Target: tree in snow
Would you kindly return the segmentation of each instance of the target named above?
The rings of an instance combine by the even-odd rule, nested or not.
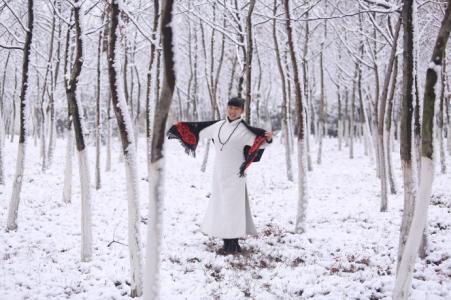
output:
[[[434,152],[433,137],[434,121],[433,123],[437,86],[438,80],[441,73],[441,66],[447,43],[451,29],[451,0],[448,0],[446,11],[439,30],[428,69],[427,68],[424,96],[422,128],[421,151],[421,170],[417,200],[403,251],[398,267],[393,294],[393,299],[408,299],[415,263],[421,241],[427,218],[428,208],[431,196],[434,171],[433,160]],[[407,17],[410,12],[412,1],[405,1],[403,13]]]
[[[16,164],[16,172],[13,181],[13,187],[8,211],[7,228],[6,226],[7,231],[17,229],[17,219],[24,172],[25,154],[28,116],[27,111],[27,98],[29,87],[29,69],[31,53],[31,47],[33,32],[34,21],[33,10],[33,0],[28,0],[27,5],[28,22],[26,30],[25,41],[23,48],[22,82],[20,97],[20,133],[18,147],[18,152]]]
[[[116,69],[119,63],[117,57],[119,50],[119,30],[118,26],[120,9],[118,0],[112,0],[111,5],[109,46],[108,51],[108,71],[112,104],[114,109],[120,134],[125,165],[128,205],[128,243],[130,259],[131,293],[131,297],[137,297],[142,295],[142,261],[140,235],[139,227],[140,223],[137,167],[136,156],[136,151],[133,127],[128,109],[124,99],[123,90],[120,89],[120,83],[118,79],[119,72]]]
[[[173,96],[176,80],[174,66],[172,44],[173,34],[171,25],[173,4],[173,0],[166,0],[162,9],[161,23],[160,27],[163,50],[164,63],[163,74],[163,81],[160,99],[156,106],[154,121],[151,154],[151,162],[149,166],[149,221],[147,235],[147,245],[146,258],[144,296],[144,300],[152,300],[157,298],[159,293],[160,258],[161,244],[162,219],[164,195],[163,189],[164,181],[164,155],[163,148],[165,137],[165,127]]]
[[[77,97],[77,88],[80,74],[82,70],[83,60],[83,43],[80,20],[81,1],[75,0],[73,10],[75,33],[75,40],[76,42],[74,64],[72,67],[70,77],[67,78],[69,74],[65,74],[67,82],[66,94],[71,118],[73,123],[79,166],[79,171],[81,191],[81,232],[81,261],[90,261],[92,256],[92,233],[91,200],[89,163],[87,155],[84,135],[85,135],[83,123],[81,103]]]
[[[295,231],[299,233],[305,232],[305,219],[307,204],[307,181],[305,153],[304,119],[304,111],[301,91],[299,74],[297,65],[297,61],[294,46],[292,30],[292,24],[290,14],[289,0],[284,0],[284,5],[285,15],[287,19],[286,22],[286,28],[288,40],[288,44],[292,66],[293,72],[293,82],[295,90],[296,105],[296,109],[298,121],[297,128],[298,126],[298,190],[298,204],[297,215],[295,225]]]

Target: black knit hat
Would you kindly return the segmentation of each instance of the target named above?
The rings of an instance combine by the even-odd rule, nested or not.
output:
[[[245,100],[241,98],[237,97],[233,97],[228,101],[227,106],[233,106],[238,107],[244,110],[244,108]]]

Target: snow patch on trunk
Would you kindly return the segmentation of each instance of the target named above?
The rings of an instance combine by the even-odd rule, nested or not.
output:
[[[432,186],[434,174],[434,167],[433,160],[423,156],[421,159],[421,170],[419,190],[417,196],[417,200],[414,211],[412,222],[403,253],[396,279],[393,294],[393,299],[407,299],[408,297],[414,269],[415,261],[418,255],[418,251],[421,241],[423,232],[426,224],[428,209],[432,191]]]
[[[91,204],[90,181],[89,164],[86,150],[78,151],[79,170],[80,176],[81,198],[81,259],[83,262],[90,261],[92,257],[92,220],[91,215],[92,211]]]
[[[7,231],[12,230],[17,230],[17,222],[18,210],[20,199],[20,195],[22,186],[24,170],[25,155],[26,147],[25,143],[19,143],[18,148],[18,153],[16,165],[16,173],[14,177],[13,186],[9,208],[8,212],[7,227]]]
[[[303,138],[298,141],[298,197],[297,214],[295,227],[295,231],[299,233],[305,232],[305,225],[306,211],[308,202],[307,189],[307,179],[305,159],[305,142]]]
[[[149,222],[147,234],[146,268],[145,273],[144,299],[149,300],[156,299],[159,293],[160,279],[160,254],[161,244],[162,222],[164,196],[164,192],[163,188],[164,184],[164,158],[163,158],[149,165],[149,178],[151,178],[149,185],[149,212],[148,216]]]
[[[67,130],[66,145],[65,164],[64,176],[63,197],[63,202],[65,203],[69,203],[71,202],[72,186],[72,165],[73,147],[74,149],[73,142],[73,135],[72,130],[71,128]]]

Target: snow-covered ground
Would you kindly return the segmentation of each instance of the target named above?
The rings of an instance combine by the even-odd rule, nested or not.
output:
[[[403,202],[402,191],[389,196],[389,211],[384,213],[379,212],[379,183],[376,178],[374,164],[363,153],[363,146],[356,145],[354,160],[348,158],[348,148],[338,151],[336,140],[324,139],[323,163],[308,174],[308,190],[307,233],[298,235],[293,232],[297,199],[297,184],[287,181],[286,177],[283,147],[277,141],[267,149],[262,162],[253,164],[248,174],[251,207],[259,234],[240,242],[245,249],[243,255],[223,256],[217,253],[222,241],[204,236],[199,229],[208,202],[213,159],[211,155],[206,173],[200,171],[204,147],[199,147],[197,159],[186,156],[177,141],[167,141],[164,225],[162,256],[162,284],[161,299],[300,299],[389,299],[393,287],[400,222]],[[5,232],[8,205],[15,165],[17,144],[5,143],[7,184],[0,189],[0,299],[129,299],[129,265],[127,243],[127,224],[125,171],[120,159],[120,144],[115,140],[112,171],[102,173],[102,188],[98,191],[92,190],[94,256],[92,262],[80,263],[80,197],[77,161],[74,155],[73,202],[67,206],[62,200],[65,141],[58,140],[54,164],[44,175],[40,170],[39,148],[30,143],[27,148],[26,170],[20,206],[17,232]],[[436,174],[428,221],[429,252],[427,258],[417,262],[413,283],[413,299],[451,299],[451,174]],[[144,154],[145,144],[141,139],[139,162],[142,225],[140,229],[144,247],[147,219],[147,170]],[[393,153],[398,187],[402,188],[399,154],[398,150]],[[89,146],[90,172],[94,172],[94,147]],[[105,166],[105,148],[102,157],[102,171]],[[451,161],[448,156],[448,173],[451,169]],[[314,147],[311,154],[316,158],[316,152]]]

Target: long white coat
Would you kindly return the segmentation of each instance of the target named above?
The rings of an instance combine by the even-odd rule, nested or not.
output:
[[[200,131],[199,136],[202,139],[213,139],[213,143],[216,154],[214,164],[212,193],[201,229],[206,234],[223,239],[230,238],[239,238],[248,235],[253,235],[257,233],[253,222],[246,190],[246,177],[239,177],[239,167],[244,161],[243,147],[247,145],[252,146],[256,136],[241,122],[241,118],[230,122],[227,120],[222,120]],[[225,143],[223,146],[220,142]]]

